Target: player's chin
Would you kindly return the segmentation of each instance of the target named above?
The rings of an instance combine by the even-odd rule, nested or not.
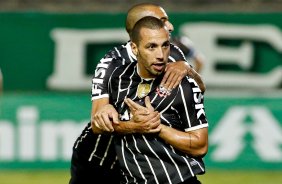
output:
[[[165,71],[163,70],[157,70],[159,71],[154,70],[152,73],[156,76],[162,75],[161,74]]]

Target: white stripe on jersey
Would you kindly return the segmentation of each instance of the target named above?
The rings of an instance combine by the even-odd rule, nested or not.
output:
[[[102,58],[100,61],[100,63],[110,62],[114,59],[112,58]],[[97,68],[97,67],[96,66],[96,68]]]
[[[109,64],[102,63],[98,63],[96,67],[97,68],[108,68]]]
[[[198,161],[193,158],[190,158],[195,162],[196,162],[198,166],[199,166],[202,171],[204,171],[204,169]]]
[[[155,152],[149,144],[145,136],[143,134],[142,136],[148,147],[155,156],[159,159],[164,170],[168,180],[170,184],[172,184],[171,179],[170,181],[170,177],[166,168],[162,160],[161,158],[160,160],[160,158]],[[158,181],[157,182],[158,184]]]
[[[92,83],[97,83],[102,84],[103,83],[103,79],[95,78],[93,78],[92,81]]]
[[[165,151],[166,152],[168,157],[170,158],[173,163],[175,167],[182,182],[184,181],[183,177],[177,164],[171,156],[168,151],[165,147],[163,147]]]
[[[117,48],[118,47],[114,47],[115,51],[117,52],[119,57],[121,57],[121,53],[120,52]]]
[[[97,139],[96,142],[94,149],[89,158],[88,161],[91,161],[93,157],[94,155],[95,157],[95,153],[99,144],[100,139],[102,135],[100,134]]]
[[[92,97],[91,99],[92,101],[98,99],[105,98],[109,98],[109,94],[102,94],[104,95],[96,96]]]
[[[141,175],[145,182],[146,184],[147,182],[147,180],[144,175],[142,171],[140,166],[139,165],[135,155],[131,149],[129,148],[128,143],[126,140],[126,136],[125,138],[125,142],[126,146],[132,155],[135,163],[138,168],[139,171]],[[135,144],[136,142],[134,138],[134,136],[132,136],[134,140]],[[136,183],[136,179],[134,177],[134,179]],[[136,148],[139,150],[137,147]],[[122,140],[123,142],[123,139]],[[135,145],[136,147],[136,144]]]
[[[134,178],[134,183],[136,183],[136,178],[134,177],[133,176],[129,169],[127,164],[126,163],[126,158],[124,152],[124,146],[125,148],[123,139],[119,140],[121,141],[121,148],[124,162],[126,168],[131,177]]]
[[[167,58],[173,62],[177,62],[176,61],[173,57],[170,56]]]
[[[186,163],[189,169],[192,176],[193,178],[195,175],[190,165],[188,160],[184,157],[182,157]]]
[[[197,130],[199,129],[208,127],[208,124],[206,123],[204,124],[195,126],[185,129],[185,132]]]
[[[102,166],[104,161],[108,154],[109,148],[111,144],[112,140],[113,142],[113,137],[112,135],[109,141],[106,149],[101,161],[100,164]]]
[[[191,122],[190,121],[188,109],[186,104],[185,95],[184,94],[182,85],[180,84],[179,86],[180,90],[183,103],[186,116],[188,124],[189,124],[189,127],[191,127]]]
[[[147,155],[145,155],[145,158],[148,163],[152,173],[153,173],[154,178],[157,183],[158,183],[157,177],[151,164]]]

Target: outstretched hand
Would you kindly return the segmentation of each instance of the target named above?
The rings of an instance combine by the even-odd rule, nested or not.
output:
[[[125,102],[128,106],[133,116],[131,119],[134,122],[139,124],[138,128],[136,128],[136,132],[139,133],[156,133],[160,131],[160,114],[156,111],[154,111],[154,109],[150,102],[150,100],[148,96],[146,97],[145,98],[145,107],[138,104],[128,98],[124,100]]]

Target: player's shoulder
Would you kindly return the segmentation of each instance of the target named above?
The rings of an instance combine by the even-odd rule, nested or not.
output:
[[[192,87],[198,86],[198,85],[194,78],[189,77],[191,76],[186,76],[182,79],[181,83],[182,85],[185,84],[186,85],[187,84],[191,86]]]
[[[105,54],[104,58],[111,58],[115,59],[118,58],[122,58],[128,55],[127,52],[126,44],[128,43],[123,44],[118,46],[116,46],[110,50]]]
[[[172,43],[170,43],[170,56],[172,60],[177,61],[184,61],[186,60],[185,57],[184,53],[183,53],[179,47]]]
[[[111,83],[114,84],[119,83],[120,79],[124,82],[125,81],[127,81],[131,79],[133,75],[136,71],[136,65],[135,63],[137,62],[133,62],[131,63],[127,63],[123,65],[121,65],[115,68],[111,74],[110,79]]]
[[[117,67],[117,70],[121,72],[132,72],[132,70],[136,67],[137,63],[135,60],[134,62],[126,63]]]

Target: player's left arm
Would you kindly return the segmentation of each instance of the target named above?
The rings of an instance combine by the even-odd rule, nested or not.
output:
[[[208,149],[208,128],[206,127],[191,131],[187,132],[180,131],[171,127],[161,124],[161,130],[159,134],[159,137],[163,139],[167,144],[169,144],[175,148],[189,155],[196,157],[202,157],[207,153]]]
[[[204,108],[204,99],[203,95],[194,79],[186,77],[179,86],[179,90],[177,95],[172,105],[174,109],[176,109],[181,120],[182,130],[178,130],[165,125],[161,125],[161,130],[159,134],[160,137],[175,148],[189,155],[197,157],[200,156],[200,157],[204,156],[207,152],[208,148],[208,124]]]

